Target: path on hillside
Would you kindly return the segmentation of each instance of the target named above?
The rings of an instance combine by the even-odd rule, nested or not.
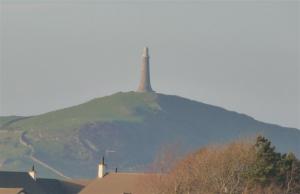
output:
[[[19,142],[23,145],[29,148],[30,150],[30,155],[28,157],[35,162],[50,170],[56,174],[66,179],[71,179],[71,178],[65,175],[61,172],[55,169],[44,162],[40,160],[34,156],[34,149],[33,147],[26,138],[26,136],[25,138],[26,132],[22,132],[21,136],[20,134]]]

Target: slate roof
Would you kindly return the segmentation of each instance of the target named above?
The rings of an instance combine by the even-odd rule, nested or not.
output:
[[[62,184],[63,188],[66,192],[66,194],[77,194],[86,186],[92,181],[90,180],[62,180],[60,181]]]
[[[4,171],[0,171],[0,188],[23,188],[27,193],[32,194],[47,194],[30,176],[27,172],[22,172]]]
[[[36,181],[37,185],[44,191],[48,194],[67,194],[67,193],[63,186],[62,182],[56,179],[52,179],[38,178]]]
[[[8,191],[13,192],[20,191],[20,189],[24,189],[25,192],[29,194],[75,194],[79,192],[87,183],[87,181],[81,181],[83,182],[77,181],[80,183],[76,183],[76,181],[70,181],[68,182],[55,179],[37,178],[36,181],[32,179],[30,175],[26,172],[1,171],[0,170],[0,194],[9,194],[4,192],[4,190],[8,192]],[[4,193],[1,193],[2,189]]]

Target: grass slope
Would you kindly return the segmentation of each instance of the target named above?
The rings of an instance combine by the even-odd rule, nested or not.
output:
[[[156,98],[156,94],[145,94],[141,93],[137,94],[133,92],[127,93],[121,93],[121,92],[114,95],[95,99],[83,104],[64,109],[51,112],[12,123],[10,127],[21,130],[30,130],[53,131],[61,131],[73,129],[81,126],[82,124],[96,122],[111,122],[115,121],[138,122],[142,122],[143,119],[141,115],[137,114],[136,109],[143,109],[151,111],[155,111],[159,108],[155,100]]]
[[[26,118],[27,117],[15,116],[4,116],[0,117],[0,128],[10,124],[19,120]]]

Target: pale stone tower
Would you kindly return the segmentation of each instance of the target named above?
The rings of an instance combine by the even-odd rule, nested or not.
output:
[[[103,157],[101,162],[98,166],[98,178],[103,178],[105,175],[106,174],[105,169],[106,165],[104,161],[104,157]]]
[[[141,78],[139,86],[137,90],[137,92],[154,92],[151,87],[150,78],[150,72],[149,55],[149,51],[148,47],[144,47],[142,58],[142,65],[141,74]]]

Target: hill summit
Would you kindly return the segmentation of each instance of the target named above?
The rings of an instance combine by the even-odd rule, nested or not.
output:
[[[300,130],[293,128],[283,127],[258,121],[246,115],[231,111],[218,107],[180,97],[150,92],[121,92],[108,96],[95,99],[79,105],[35,116],[23,118],[19,117],[0,117],[0,151],[1,155],[0,162],[1,169],[10,170],[26,170],[32,163],[36,164],[37,168],[42,175],[55,177],[59,176],[85,178],[96,176],[96,165],[104,155],[111,170],[118,166],[118,169],[126,171],[145,170],[147,164],[151,163],[157,154],[163,146],[178,143],[183,151],[187,152],[208,144],[222,143],[236,138],[261,134],[266,136],[275,144],[279,151],[286,152],[292,151],[300,157]]]

